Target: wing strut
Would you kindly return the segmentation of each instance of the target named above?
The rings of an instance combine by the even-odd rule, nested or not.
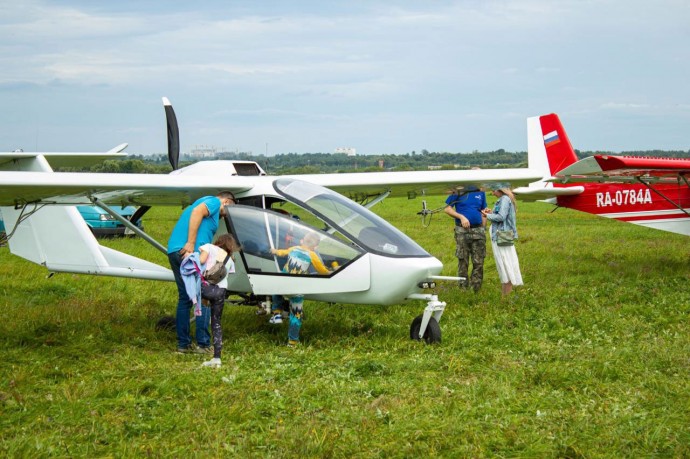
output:
[[[167,255],[167,249],[134,224],[132,222],[113,210],[103,202],[95,198],[92,198],[93,204],[101,208],[114,218],[130,229],[136,234],[144,239],[148,242],[155,248],[162,252],[163,254]]]
[[[645,186],[653,192],[677,208],[686,215],[690,216],[690,213],[679,204],[673,201],[664,194],[654,188],[648,183],[643,180],[639,177],[634,177],[637,181]],[[690,184],[687,179],[684,175],[680,175],[685,183],[690,187]]]
[[[376,198],[366,203],[362,203],[363,206],[368,209],[372,208],[374,206],[380,202],[381,202],[391,194],[390,190],[387,191],[382,193],[376,196]],[[373,196],[371,196],[366,197],[369,198]]]

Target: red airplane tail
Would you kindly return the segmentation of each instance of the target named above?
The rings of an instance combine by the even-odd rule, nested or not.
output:
[[[528,119],[528,159],[530,167],[535,167],[542,171],[545,176],[552,176],[578,160],[570,142],[558,116],[554,113]]]
[[[528,119],[528,155],[529,167],[537,169],[544,174],[545,179],[513,191],[526,200],[545,200],[559,206],[660,230],[690,235],[690,210],[686,207],[690,199],[690,187],[680,179],[687,173],[687,165],[671,162],[667,159],[631,158],[618,157],[609,155],[585,159],[580,169],[586,172],[588,167],[596,172],[590,159],[595,159],[601,173],[601,163],[612,170],[614,175],[632,177],[646,174],[652,177],[659,175],[677,175],[677,180],[648,184],[623,180],[593,181],[583,180],[578,183],[577,178],[583,176],[581,171],[565,183],[561,180],[554,181],[550,180],[554,176],[568,174],[564,169],[579,161],[557,115],[549,114]],[[616,169],[626,169],[621,173],[616,174]]]

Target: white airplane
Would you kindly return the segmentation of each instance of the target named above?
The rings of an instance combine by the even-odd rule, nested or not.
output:
[[[134,222],[152,205],[186,206],[200,197],[228,189],[236,194],[238,204],[227,208],[224,231],[231,232],[243,247],[234,274],[229,277],[229,291],[255,302],[274,294],[286,295],[304,294],[306,299],[334,303],[389,305],[415,300],[426,301],[424,312],[413,320],[410,329],[410,338],[433,343],[441,340],[439,322],[446,305],[436,294],[424,291],[435,288],[435,281],[459,278],[439,275],[443,264],[403,233],[368,209],[388,196],[405,195],[409,197],[447,194],[447,190],[458,185],[484,185],[497,182],[524,185],[543,178],[542,173],[528,169],[509,169],[458,171],[321,174],[293,176],[268,176],[257,163],[244,161],[204,161],[178,169],[179,141],[177,123],[170,102],[164,98],[168,127],[169,157],[174,170],[169,175],[153,174],[69,173],[54,172],[53,167],[125,156],[123,144],[105,153],[39,153],[17,152],[0,153],[0,211],[4,219],[11,253],[44,267],[51,273],[73,273],[169,281],[174,280],[165,258],[161,265],[99,245],[74,205],[97,205],[165,254],[167,249],[136,226],[109,208],[113,204],[142,206],[133,217]],[[328,275],[293,275],[283,273],[281,261],[269,251],[300,239],[307,231],[317,231],[321,237],[319,251],[326,264],[340,267]],[[297,220],[285,212],[301,217]]]

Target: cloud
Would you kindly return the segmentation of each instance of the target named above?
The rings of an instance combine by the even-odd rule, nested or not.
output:
[[[628,103],[608,102],[601,105],[600,108],[606,110],[634,110],[647,109],[652,108],[649,104]]]
[[[179,118],[189,126],[206,126],[207,131],[182,132],[183,142],[208,143],[201,136],[213,131],[223,143],[249,144],[259,138],[286,136],[296,152],[300,138],[309,140],[309,148],[317,148],[313,129],[316,125],[325,146],[340,137],[357,138],[384,149],[409,151],[421,136],[446,148],[468,144],[465,150],[502,148],[524,149],[524,135],[508,140],[494,134],[525,130],[514,125],[519,118],[552,111],[603,117],[628,111],[645,117],[667,112],[681,117],[684,112],[673,105],[689,106],[686,17],[690,17],[690,2],[665,0],[652,4],[638,0],[580,1],[511,0],[418,2],[404,0],[356,2],[222,2],[213,0],[196,4],[147,0],[112,2],[69,1],[69,5],[37,0],[6,3],[0,22],[0,90],[13,115],[0,114],[0,122],[33,118],[29,110],[75,111],[73,133],[80,130],[78,115],[87,123],[103,122],[102,138],[112,132],[135,132],[138,122],[157,126],[159,96],[167,94],[180,110]],[[139,138],[152,150],[160,145],[157,132]],[[229,127],[240,126],[228,141],[221,138]],[[100,111],[105,103],[109,108],[108,118]],[[71,138],[89,142],[89,134]],[[373,150],[360,143],[359,151]]]

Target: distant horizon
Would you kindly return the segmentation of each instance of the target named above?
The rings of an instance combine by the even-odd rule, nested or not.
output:
[[[575,148],[575,151],[587,153],[596,153],[623,154],[629,152],[650,152],[685,153],[690,154],[690,149],[679,149],[675,150],[665,149],[634,149],[621,151],[617,152],[604,150],[585,150]],[[218,151],[218,154],[245,154],[253,156],[275,157],[273,156],[295,154],[299,155],[320,154],[342,154],[344,153],[326,152],[283,152],[267,155],[264,153],[255,154],[250,152],[244,152]],[[479,151],[476,150],[455,152],[449,151],[429,151],[429,153],[450,154],[475,154],[494,153],[502,150],[506,153],[515,154],[527,154],[526,150],[513,151],[499,148],[495,150]],[[382,156],[393,155],[398,156],[414,153],[412,151],[401,153],[375,153],[357,154],[353,156],[371,156],[384,155]],[[168,152],[160,153],[131,153],[126,151],[124,152],[132,155],[149,156],[167,156]],[[189,153],[181,152],[179,156],[189,156]],[[416,154],[422,154],[418,151],[415,151]]]

